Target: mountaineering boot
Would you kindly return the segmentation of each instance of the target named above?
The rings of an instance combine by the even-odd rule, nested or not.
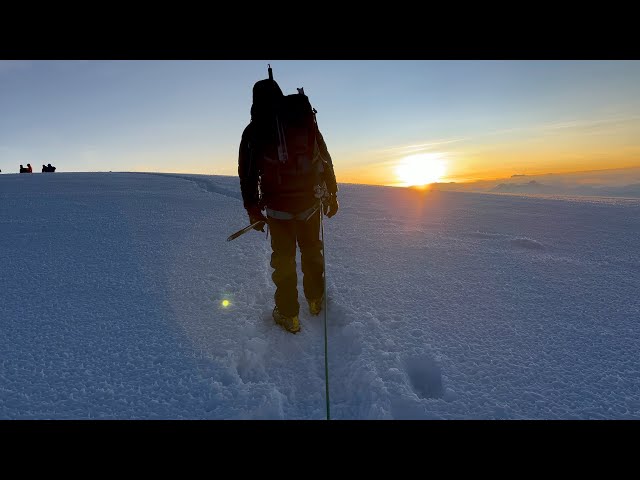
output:
[[[321,311],[324,298],[324,295],[317,299],[307,299],[309,306],[309,310],[312,315],[318,315]]]
[[[281,326],[286,330],[291,333],[296,333],[300,331],[300,327],[298,315],[292,316],[288,316],[281,314],[276,306],[273,311],[272,315],[275,323]]]

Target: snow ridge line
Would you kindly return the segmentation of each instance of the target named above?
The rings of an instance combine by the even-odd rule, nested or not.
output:
[[[242,194],[238,191],[234,191],[223,188],[208,180],[195,178],[193,176],[150,172],[135,172],[137,173],[141,173],[149,175],[156,175],[181,179],[193,182],[200,188],[208,192],[222,195],[242,201]]]

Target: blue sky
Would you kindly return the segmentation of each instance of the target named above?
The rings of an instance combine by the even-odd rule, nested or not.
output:
[[[238,141],[249,119],[252,84],[267,76],[267,63],[271,63],[275,78],[287,95],[302,86],[318,112],[318,121],[336,165],[339,181],[392,184],[393,168],[407,153],[434,152],[446,159],[448,180],[477,179],[489,176],[629,166],[640,163],[640,61],[453,61],[249,60],[227,61],[143,60],[97,61],[0,61],[0,168],[4,173],[17,171],[19,164],[31,163],[38,172],[42,163],[54,163],[60,171],[154,171],[236,175]]]

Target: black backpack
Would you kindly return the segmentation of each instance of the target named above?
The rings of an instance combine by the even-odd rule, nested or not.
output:
[[[270,132],[267,136],[269,142],[263,142],[259,155],[260,169],[260,189],[265,204],[274,203],[295,207],[299,203],[314,197],[315,187],[321,185],[323,168],[316,136],[317,130],[315,112],[303,90],[298,88],[298,93],[280,97],[276,101],[273,118],[270,122]]]

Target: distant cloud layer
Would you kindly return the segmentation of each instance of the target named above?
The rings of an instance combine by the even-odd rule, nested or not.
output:
[[[640,167],[579,172],[564,174],[526,175],[514,175],[508,178],[467,183],[445,183],[437,184],[438,190],[459,191],[476,191],[498,193],[527,194],[546,194],[594,196],[629,197],[640,198]]]

